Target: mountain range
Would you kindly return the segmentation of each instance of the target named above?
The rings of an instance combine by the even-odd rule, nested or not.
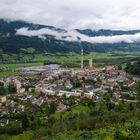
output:
[[[2,19],[0,19],[0,48],[1,52],[8,53],[20,53],[21,49],[32,48],[34,48],[36,52],[40,53],[44,53],[48,52],[51,53],[60,52],[64,53],[71,52],[79,52],[82,46],[84,49],[85,53],[88,53],[92,51],[101,52],[125,51],[140,51],[140,30],[130,30],[126,31],[120,30],[110,30],[102,29],[98,30],[84,29],[80,29],[70,30],[62,29],[51,26],[36,24],[30,23],[23,21],[13,21]]]

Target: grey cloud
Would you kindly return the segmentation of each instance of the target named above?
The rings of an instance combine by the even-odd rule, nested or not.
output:
[[[0,18],[9,18],[13,20],[19,19],[24,20],[35,23],[39,23],[44,24],[51,25],[62,28],[74,29],[77,28],[87,28],[98,29],[102,28],[117,29],[121,29],[125,30],[130,29],[139,29],[140,27],[140,1],[138,0],[0,0]]]

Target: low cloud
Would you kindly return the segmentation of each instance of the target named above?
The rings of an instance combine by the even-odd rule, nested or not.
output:
[[[67,31],[67,32],[62,31],[60,32],[59,30],[59,32],[55,30],[52,30],[48,28],[44,28],[37,30],[28,30],[28,28],[22,28],[17,30],[16,35],[22,35],[30,37],[34,36],[38,36],[38,37],[43,39],[43,41],[46,37],[46,35],[50,35],[55,37],[58,40],[63,40],[72,42],[75,41],[79,41],[79,37],[82,42],[96,43],[117,43],[124,42],[129,43],[140,42],[140,33],[138,33],[131,35],[126,34],[122,35],[106,36],[102,36],[90,37],[86,35],[84,35],[80,33],[75,30]]]

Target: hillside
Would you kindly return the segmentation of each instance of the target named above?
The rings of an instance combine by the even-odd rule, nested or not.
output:
[[[124,31],[101,30],[95,31],[89,29],[85,30],[81,30],[77,29],[72,31],[68,31],[58,28],[51,26],[42,25],[24,22],[25,21],[10,21],[2,19],[0,19],[0,48],[1,52],[8,53],[20,53],[22,48],[34,48],[37,53],[54,52],[52,53],[59,52],[65,53],[68,52],[80,52],[81,44],[84,49],[86,53],[88,53],[92,51],[99,52],[103,52],[124,51],[140,51],[139,42],[132,41],[126,40],[126,41],[121,40],[117,42],[110,42],[111,39],[108,38],[108,42],[102,42],[95,41],[99,39],[90,38],[88,37],[110,37],[120,35],[135,35],[136,33],[140,33],[140,30]],[[81,37],[82,38],[81,42],[82,42],[80,45],[79,41]]]

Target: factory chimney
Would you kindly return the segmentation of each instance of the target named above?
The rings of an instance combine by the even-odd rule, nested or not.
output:
[[[81,69],[82,71],[84,67],[83,60],[83,48],[81,42],[81,38],[79,36],[78,38],[79,42],[78,40],[79,44],[79,45],[81,49]]]
[[[83,70],[83,48],[81,48],[81,70]]]

